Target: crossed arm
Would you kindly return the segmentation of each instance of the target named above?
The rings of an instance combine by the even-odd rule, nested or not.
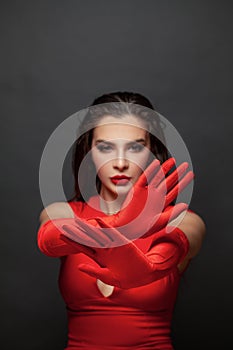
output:
[[[203,240],[205,236],[206,232],[206,227],[204,222],[200,216],[192,212],[187,212],[181,221],[182,214],[174,220],[170,222],[170,226],[177,226],[186,236],[189,242],[189,250],[182,262],[177,265],[181,273],[184,270],[190,260],[191,259],[196,256],[201,248]],[[43,209],[40,215],[40,228],[47,222],[51,220],[62,219],[74,219],[74,214],[70,206],[65,202],[56,202]],[[70,249],[70,254],[74,253],[78,250],[71,246],[69,248],[69,243],[66,243],[60,239],[60,234],[59,231],[57,237],[55,237],[57,241],[56,243],[60,242],[64,247],[64,252],[69,251]],[[59,252],[55,252],[53,256],[59,256]]]
[[[196,255],[200,249],[205,233],[205,225],[202,219],[195,213],[185,212],[188,206],[184,203],[180,203],[173,206],[168,206],[177,196],[178,192],[183,190],[192,180],[194,176],[192,172],[185,173],[187,169],[187,163],[183,163],[174,171],[170,175],[166,176],[173,166],[175,162],[174,158],[169,158],[161,167],[158,159],[151,163],[134,186],[132,203],[115,215],[102,218],[96,218],[89,221],[78,218],[73,218],[73,212],[67,203],[55,203],[46,208],[40,215],[41,227],[38,233],[38,241],[40,249],[46,254],[52,256],[60,256],[83,252],[97,262],[101,267],[97,270],[93,271],[91,265],[84,268],[83,271],[97,278],[103,277],[107,283],[112,282],[121,285],[124,281],[124,272],[128,270],[128,282],[133,277],[132,284],[128,283],[129,288],[139,283],[133,269],[138,269],[146,277],[141,278],[141,283],[148,283],[162,277],[177,265],[182,270],[186,266],[190,259]],[[149,250],[145,255],[132,240],[138,237],[145,238],[149,236],[153,240]],[[141,218],[140,213],[145,204],[146,208]],[[135,264],[128,264],[129,255]],[[167,235],[167,229],[170,225],[171,233]],[[160,205],[164,205],[161,213]],[[127,288],[127,280],[125,279],[125,284]],[[123,266],[119,261],[124,261]]]

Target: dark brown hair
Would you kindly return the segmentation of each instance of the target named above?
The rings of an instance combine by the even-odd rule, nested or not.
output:
[[[88,110],[79,128],[79,136],[73,146],[72,159],[72,168],[75,184],[74,196],[70,200],[70,201],[74,200],[85,201],[81,193],[80,188],[85,188],[85,194],[88,197],[92,196],[95,192],[93,181],[90,181],[89,175],[94,169],[93,161],[89,163],[84,176],[79,177],[79,168],[84,158],[90,150],[91,148],[93,133],[94,128],[97,126],[102,118],[107,115],[111,115],[115,117],[121,118],[125,115],[133,115],[145,123],[149,134],[151,149],[151,153],[162,163],[169,158],[169,154],[165,145],[164,135],[162,129],[162,122],[150,101],[144,96],[138,93],[128,92],[112,92],[114,93],[105,94],[95,99]],[[99,192],[101,183],[97,175],[96,180],[96,186],[97,190]]]

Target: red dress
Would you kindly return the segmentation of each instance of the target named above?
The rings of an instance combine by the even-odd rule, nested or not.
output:
[[[108,350],[145,349],[164,349],[169,350],[173,349],[170,337],[170,329],[171,321],[181,275],[177,267],[172,273],[161,279],[144,286],[128,289],[121,289],[115,286],[112,294],[108,297],[104,297],[98,288],[96,279],[82,272],[78,268],[78,264],[91,261],[94,265],[96,263],[84,254],[80,253],[61,257],[61,266],[59,280],[59,287],[67,307],[68,321],[68,343],[65,350],[87,349],[92,350]],[[93,203],[98,206],[97,197],[92,197],[89,202],[90,206],[84,203],[78,202],[71,202],[69,203],[75,213],[82,218],[89,218],[97,216],[106,215],[104,213],[92,208]],[[138,245],[145,253],[149,247],[151,238],[142,239],[137,239],[134,243]]]

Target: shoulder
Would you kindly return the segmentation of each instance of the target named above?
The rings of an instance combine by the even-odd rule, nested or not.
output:
[[[191,234],[195,235],[197,237],[201,236],[199,237],[203,238],[205,236],[206,232],[206,226],[204,221],[202,217],[196,213],[192,211],[187,211],[182,220],[180,224],[179,223],[179,228],[184,229],[185,233],[188,232]]]
[[[63,218],[74,218],[73,210],[72,210],[70,205],[66,202],[55,202],[49,205],[41,211],[39,218],[41,224],[45,223],[47,221],[52,219]]]
[[[193,212],[187,212],[183,219],[178,225],[179,228],[183,231],[187,238],[188,238],[190,247],[188,255],[189,258],[192,258],[197,255],[199,251],[201,248],[204,238],[206,234],[206,226],[204,221],[201,217],[201,216]]]
[[[196,213],[192,211],[188,211],[181,213],[176,219],[172,220],[169,224],[169,226],[176,226],[180,228],[186,235],[194,234],[197,236],[204,236],[206,232],[206,226],[204,221],[201,216]]]
[[[189,251],[187,255],[183,261],[178,267],[180,272],[184,271],[188,264],[190,260],[198,254],[202,246],[203,241],[206,234],[206,226],[204,221],[201,216],[192,211],[188,211],[183,213],[182,213],[174,220],[169,223],[169,225],[176,226],[183,231],[187,238],[189,242]]]

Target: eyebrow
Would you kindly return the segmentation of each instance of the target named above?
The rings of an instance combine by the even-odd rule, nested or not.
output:
[[[127,144],[131,144],[136,142],[137,143],[144,143],[144,144],[146,143],[146,139],[141,138],[139,139],[133,140],[128,142]],[[95,143],[97,144],[100,143],[104,143],[112,145],[114,144],[113,142],[102,139],[97,139]]]

